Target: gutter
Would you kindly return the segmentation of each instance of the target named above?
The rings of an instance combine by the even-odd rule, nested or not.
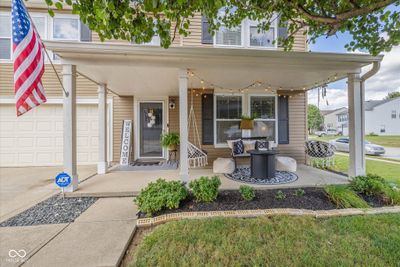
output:
[[[380,70],[381,62],[382,61],[374,61],[373,63],[373,67],[368,72],[361,76],[361,81],[364,82],[368,79],[374,75]]]

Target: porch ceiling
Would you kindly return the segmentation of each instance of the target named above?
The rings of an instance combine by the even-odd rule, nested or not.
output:
[[[178,95],[178,69],[183,68],[190,69],[199,77],[210,83],[229,89],[237,89],[242,88],[256,81],[263,82],[262,88],[250,88],[250,90],[261,90],[270,85],[274,89],[287,89],[302,90],[305,86],[308,90],[317,83],[325,82],[335,76],[339,79],[345,78],[347,73],[355,72],[375,61],[380,61],[382,56],[376,57],[364,54],[345,54],[298,52],[288,52],[268,50],[254,50],[193,47],[173,47],[166,49],[156,47],[119,44],[87,43],[48,41],[45,46],[59,55],[64,63],[76,64],[79,72],[100,83],[106,83],[109,88],[121,95],[159,96]],[[198,88],[203,87],[199,79],[195,77],[189,77],[189,87]]]

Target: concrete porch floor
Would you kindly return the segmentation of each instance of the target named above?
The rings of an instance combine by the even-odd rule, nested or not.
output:
[[[179,170],[132,171],[114,171],[113,170],[103,175],[96,175],[85,181],[79,184],[78,190],[72,193],[67,193],[66,196],[71,197],[89,196],[104,197],[135,196],[150,182],[155,181],[159,178],[163,178],[167,180],[179,180]],[[298,165],[297,174],[299,178],[295,182],[286,184],[274,185],[250,185],[256,188],[263,189],[301,187],[310,187],[321,186],[329,184],[341,184],[349,182],[347,177],[330,172],[303,165]],[[245,184],[234,181],[227,178],[222,174],[214,174],[211,168],[200,168],[198,169],[190,169],[189,174],[191,180],[204,176],[209,176],[218,175],[222,183],[220,189],[225,190],[230,190],[239,189],[240,185]]]

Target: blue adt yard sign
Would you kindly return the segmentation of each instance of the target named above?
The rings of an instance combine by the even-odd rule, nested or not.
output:
[[[57,175],[55,179],[55,183],[60,187],[62,188],[66,187],[70,185],[72,180],[71,177],[71,176],[64,172],[62,172]]]

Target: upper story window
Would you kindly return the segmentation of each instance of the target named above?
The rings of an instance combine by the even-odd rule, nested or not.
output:
[[[392,110],[391,117],[392,119],[396,119],[397,114],[396,110]],[[399,115],[399,117],[400,117],[400,116]]]
[[[10,15],[6,14],[0,14],[0,59],[10,59],[11,57],[11,19]]]
[[[53,39],[58,40],[72,40],[79,41],[80,39],[80,22],[78,18],[68,17],[70,18],[56,17],[53,20]]]
[[[268,31],[260,31],[258,27],[259,22],[246,19],[237,27],[229,28],[223,25],[219,29],[216,33],[214,37],[214,46],[230,46],[234,47],[257,48],[276,48],[277,46],[276,42],[274,42],[277,38],[277,22],[275,21],[270,27]]]
[[[228,28],[224,26],[221,26],[219,30],[216,32],[215,41],[216,46],[217,45],[230,46],[242,46],[242,28],[241,26],[233,28]]]
[[[53,18],[46,13],[38,13],[32,12],[30,15],[34,25],[42,40],[56,40],[79,41],[91,41],[91,33],[87,26],[80,22],[79,18],[74,15],[58,14]],[[8,61],[12,59],[12,43],[11,36],[12,32],[11,25],[11,17],[9,12],[0,12],[0,59]],[[54,59],[58,58],[53,54]]]

